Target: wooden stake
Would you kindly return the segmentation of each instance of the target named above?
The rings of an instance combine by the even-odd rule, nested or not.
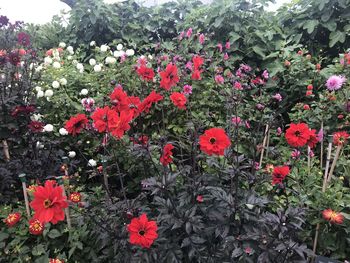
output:
[[[307,148],[307,155],[308,153],[307,160],[308,170],[308,174],[310,177],[311,169],[311,156],[310,158],[311,149],[309,145]]]
[[[266,151],[266,158],[268,158],[269,149],[270,135],[270,131],[271,131],[269,128],[267,136]]]
[[[320,157],[320,167],[322,171],[323,165],[323,149],[324,145],[323,140],[324,142],[323,137],[321,142]],[[321,127],[320,132],[321,130],[323,134],[323,127],[324,125],[322,120],[321,125]]]
[[[329,183],[333,174],[334,170],[336,166],[336,163],[339,157],[342,146],[343,145],[338,145],[336,151],[335,156],[333,160],[331,168],[328,175],[327,182]]]
[[[7,141],[8,140],[3,140],[2,142],[3,150],[5,161],[9,162],[8,161],[10,160],[9,147]]]
[[[31,217],[30,208],[29,203],[27,190],[26,183],[26,175],[23,173],[19,175],[20,181],[21,179],[23,192],[25,202],[26,210],[28,218],[29,220]]]
[[[269,129],[269,125],[267,124],[265,129],[263,143],[261,152],[259,164],[259,168],[263,167],[262,166],[262,164],[264,153],[264,149],[267,141],[267,137]]]

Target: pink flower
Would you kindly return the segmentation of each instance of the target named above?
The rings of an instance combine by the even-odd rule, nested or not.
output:
[[[202,34],[200,34],[199,38],[199,42],[202,46],[204,44],[205,40],[205,36],[202,32]]]
[[[223,47],[221,43],[219,43],[218,42],[217,47],[221,53],[223,51]]]
[[[215,78],[216,83],[219,84],[223,84],[224,82],[224,78],[220,75],[216,75]]]
[[[224,60],[228,60],[229,58],[229,56],[226,52],[224,55]]]
[[[241,69],[238,69],[235,74],[237,74],[235,75],[239,78],[241,78],[245,75],[243,74]]]
[[[324,137],[324,133],[323,129],[320,129],[319,132],[318,132],[316,137],[319,142],[322,142]]]
[[[250,72],[252,69],[249,65],[243,64],[241,64],[240,67],[240,69],[246,72]]]
[[[282,130],[279,126],[277,129],[277,135],[280,136],[282,134]]]
[[[315,155],[313,151],[313,150],[310,149],[309,154],[309,155],[312,159]]]
[[[282,96],[278,93],[274,95],[273,98],[277,100],[279,102],[283,101],[282,100]]]
[[[230,49],[230,42],[228,40],[225,45],[226,50],[227,49]]]
[[[191,37],[193,30],[192,32],[192,28],[189,28],[187,32],[186,33],[186,37],[189,38]]]
[[[252,128],[251,127],[249,122],[247,121],[245,121],[245,127],[248,129]]]
[[[236,81],[235,80],[234,87],[236,90],[243,90],[242,84],[240,82]]]
[[[185,34],[185,33],[186,32],[182,31],[179,36],[179,38],[180,42],[183,38]]]
[[[242,121],[240,117],[236,116],[234,116],[234,118],[233,116],[231,120],[232,122],[235,126],[239,126],[240,125]]]
[[[291,154],[292,159],[298,159],[299,158],[301,154],[299,150],[295,149],[294,149]]]
[[[267,80],[268,78],[269,80],[269,74],[267,70],[264,70],[262,74],[262,77]]]
[[[330,91],[339,90],[346,81],[346,77],[334,75],[329,78],[328,79],[326,83],[327,89]]]
[[[245,253],[249,255],[252,253],[252,248],[248,247],[247,246],[244,250]]]
[[[192,72],[192,62],[190,61],[188,61],[185,66],[185,68],[191,70]]]
[[[183,88],[183,93],[186,95],[192,94],[192,86],[189,85],[185,85]]]
[[[83,98],[81,101],[81,103],[85,111],[90,112],[92,112],[94,110],[93,107],[95,102],[93,98]]]

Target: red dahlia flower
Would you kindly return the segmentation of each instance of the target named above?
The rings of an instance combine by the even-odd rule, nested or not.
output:
[[[309,136],[310,136],[307,142],[307,143],[310,148],[314,148],[319,141],[316,134],[316,130],[314,129],[313,129],[309,131]]]
[[[30,36],[27,34],[23,32],[19,32],[21,33],[18,33],[17,38],[18,44],[25,46],[29,46],[30,44]]]
[[[344,216],[340,213],[336,212],[331,209],[327,209],[322,212],[323,218],[331,223],[336,224],[342,224],[344,219]]]
[[[172,160],[173,155],[172,151],[174,148],[175,147],[171,144],[166,144],[163,149],[163,153],[160,159],[161,164],[165,166],[173,162],[173,158]]]
[[[32,132],[37,133],[42,132],[44,127],[44,124],[42,122],[36,121],[31,121],[28,125],[28,127]]]
[[[13,50],[15,51],[11,51],[8,57],[9,62],[13,65],[16,66],[20,64],[20,60],[21,58],[20,54],[18,50]]]
[[[310,130],[307,124],[303,123],[299,123],[297,124],[291,123],[289,128],[286,131],[286,132],[285,136],[288,144],[293,147],[301,147],[307,144],[310,138]]]
[[[112,103],[116,108],[119,111],[125,108],[127,108],[128,103],[127,100],[128,96],[126,92],[123,89],[121,85],[117,85],[113,91],[110,95],[110,99]]]
[[[83,128],[85,128],[89,121],[88,120],[85,114],[77,114],[69,119],[66,123],[65,125],[65,129],[71,134],[74,136],[80,133]]]
[[[150,248],[154,241],[158,236],[157,231],[157,226],[156,221],[149,221],[146,214],[142,214],[139,218],[133,218],[130,223],[127,227],[128,233],[129,231],[130,237],[129,242],[134,245],[138,245],[144,248]]]
[[[20,220],[21,218],[21,214],[18,212],[14,212],[16,213],[11,213],[3,220],[5,224],[9,227],[12,227],[17,224]]]
[[[35,211],[34,218],[39,220],[40,222],[45,223],[50,222],[54,224],[60,221],[63,221],[65,216],[64,212],[64,208],[68,207],[68,204],[62,190],[61,186],[56,185],[56,182],[50,180],[45,182],[45,186],[37,186],[35,192],[33,193],[34,197],[33,201],[30,204]]]
[[[272,175],[272,185],[281,184],[282,184],[282,182],[288,174],[289,174],[290,170],[288,166],[275,166]]]
[[[97,108],[91,116],[92,121],[93,119],[93,124],[94,126],[100,133],[105,132],[110,132],[118,121],[119,119],[117,111],[111,109],[111,108],[107,106],[103,108]]]
[[[224,155],[224,150],[229,147],[231,143],[229,138],[225,132],[225,130],[221,128],[212,128],[210,129],[205,131],[205,133],[199,137],[199,141],[200,147],[201,150],[209,155]]]
[[[162,100],[163,98],[163,96],[159,94],[154,91],[152,91],[142,102],[139,107],[139,111],[148,113],[153,103],[155,103]]]
[[[186,109],[186,104],[187,100],[185,95],[181,93],[177,92],[175,92],[171,94],[170,98],[175,106],[176,106],[180,109]]]
[[[74,192],[70,194],[69,199],[70,201],[74,203],[78,203],[81,202],[81,194],[77,192]]]
[[[141,65],[137,70],[137,74],[144,80],[148,81],[152,81],[155,75],[155,74],[152,68],[149,68],[144,65]]]
[[[43,233],[44,229],[44,225],[38,220],[33,218],[29,222],[29,232],[34,235],[41,235]]]
[[[204,61],[202,57],[201,59],[201,57],[197,55],[193,57],[192,62],[193,60],[193,65],[194,69],[198,69],[202,66]]]
[[[348,133],[344,131],[339,131],[341,132],[335,132],[333,135],[333,144],[337,146],[342,145],[344,145],[347,141],[348,137],[349,139],[349,135]]]
[[[177,66],[171,63],[169,64],[168,64],[165,70],[159,73],[161,78],[160,87],[165,88],[163,89],[169,90],[179,82],[179,78],[177,74]]]

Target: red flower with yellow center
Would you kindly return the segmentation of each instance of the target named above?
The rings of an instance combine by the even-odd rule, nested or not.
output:
[[[179,78],[177,74],[177,66],[171,63],[169,64],[168,64],[165,70],[159,73],[161,78],[160,87],[165,88],[163,89],[169,90],[179,82]]]
[[[200,149],[204,152],[209,155],[224,155],[224,150],[230,146],[231,144],[230,140],[226,133],[224,129],[220,128],[213,128],[206,130],[203,135],[202,134],[199,138]]]
[[[310,130],[307,124],[303,123],[299,123],[297,124],[291,123],[289,128],[286,131],[286,132],[285,136],[288,144],[293,147],[301,147],[307,144],[310,138]]]
[[[34,193],[36,189],[37,186],[35,185],[31,185],[27,187],[27,192],[30,193]]]
[[[41,235],[43,233],[44,229],[44,225],[38,220],[33,218],[29,222],[29,232],[34,235]]]
[[[130,235],[129,242],[134,245],[138,245],[144,248],[150,248],[154,241],[158,236],[157,231],[158,227],[157,226],[156,221],[149,221],[146,214],[142,214],[139,218],[133,218],[130,223],[127,227],[127,229]]]
[[[344,216],[340,213],[336,212],[331,209],[327,209],[322,212],[323,218],[331,223],[336,224],[342,224],[344,219]]]
[[[180,109],[186,109],[186,104],[187,100],[185,95],[181,93],[177,92],[173,92],[170,97],[170,98],[174,105]]]
[[[76,203],[82,202],[81,201],[81,194],[77,192],[74,192],[70,194],[69,199],[71,202]]]
[[[161,164],[165,166],[173,162],[173,155],[172,151],[174,148],[175,147],[171,144],[166,144],[164,147],[162,157],[161,155],[160,160]]]
[[[11,227],[15,225],[19,222],[21,218],[21,214],[18,212],[14,212],[16,213],[10,213],[4,220],[4,224],[5,222],[8,227]]]
[[[65,125],[65,129],[71,134],[74,136],[80,133],[83,128],[85,128],[88,123],[88,120],[85,114],[78,114],[74,116],[70,118],[71,119],[67,121]]]
[[[348,133],[344,131],[339,131],[341,132],[335,132],[333,135],[333,144],[337,146],[344,145],[347,141],[348,137],[349,139],[349,135]]]
[[[288,166],[275,166],[272,175],[272,185],[278,184],[282,184],[283,181],[288,174],[289,174],[290,170]]]
[[[33,217],[43,223],[51,222],[51,223],[55,224],[60,221],[63,221],[65,217],[64,210],[68,205],[66,198],[63,194],[63,190],[61,186],[57,186],[55,181],[50,180],[46,181],[44,186],[38,186],[35,191],[33,195],[34,195],[34,199],[30,204],[35,213]]]

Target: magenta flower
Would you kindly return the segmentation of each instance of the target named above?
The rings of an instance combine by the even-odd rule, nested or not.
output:
[[[282,134],[282,130],[279,126],[277,129],[277,135],[280,136]]]
[[[262,74],[262,77],[267,80],[268,78],[269,80],[269,74],[267,70],[264,70]]]
[[[313,151],[313,150],[310,149],[309,154],[309,155],[312,159],[315,155]]]
[[[248,129],[252,128],[251,127],[249,121],[245,121],[245,127]]]
[[[346,77],[334,75],[327,79],[326,86],[329,91],[339,90],[346,81]]]
[[[218,42],[217,47],[221,53],[223,51],[223,47],[221,43],[219,43]]]
[[[224,60],[228,60],[229,58],[229,57],[228,53],[225,53],[224,56]]]
[[[250,72],[252,69],[249,65],[243,64],[241,64],[240,67],[240,69],[246,72]]]
[[[223,84],[224,82],[224,78],[220,75],[216,75],[215,78],[216,83],[219,84]]]
[[[193,30],[192,32],[192,28],[189,28],[187,32],[186,33],[186,37],[189,38],[191,37]]]
[[[291,154],[292,159],[298,159],[299,158],[301,154],[299,150],[295,149],[294,149]]]
[[[202,46],[204,44],[205,40],[205,36],[202,32],[202,34],[200,34],[199,38],[199,42]]]
[[[277,100],[279,102],[283,101],[282,100],[282,96],[278,93],[274,95],[273,98]]]
[[[179,38],[180,42],[183,38],[185,34],[185,33],[186,32],[182,31],[179,36]]]
[[[226,50],[227,49],[230,49],[230,42],[228,40],[225,45]]]
[[[234,87],[236,90],[243,90],[242,84],[240,82],[236,81],[235,80]]]
[[[86,110],[84,111],[91,112],[94,110],[93,107],[95,102],[93,98],[83,98],[81,101],[81,103],[83,107]]]
[[[185,66],[186,69],[191,70],[192,70],[192,62],[190,61],[188,61]]]
[[[186,95],[192,94],[192,86],[189,85],[185,85],[183,88],[183,93]]]
[[[30,44],[30,36],[27,34],[23,32],[21,32],[17,34],[17,40],[18,44],[25,46],[29,46]]]
[[[241,124],[242,120],[240,117],[236,116],[235,116],[233,117],[232,117],[231,121],[235,126],[239,126]]]

